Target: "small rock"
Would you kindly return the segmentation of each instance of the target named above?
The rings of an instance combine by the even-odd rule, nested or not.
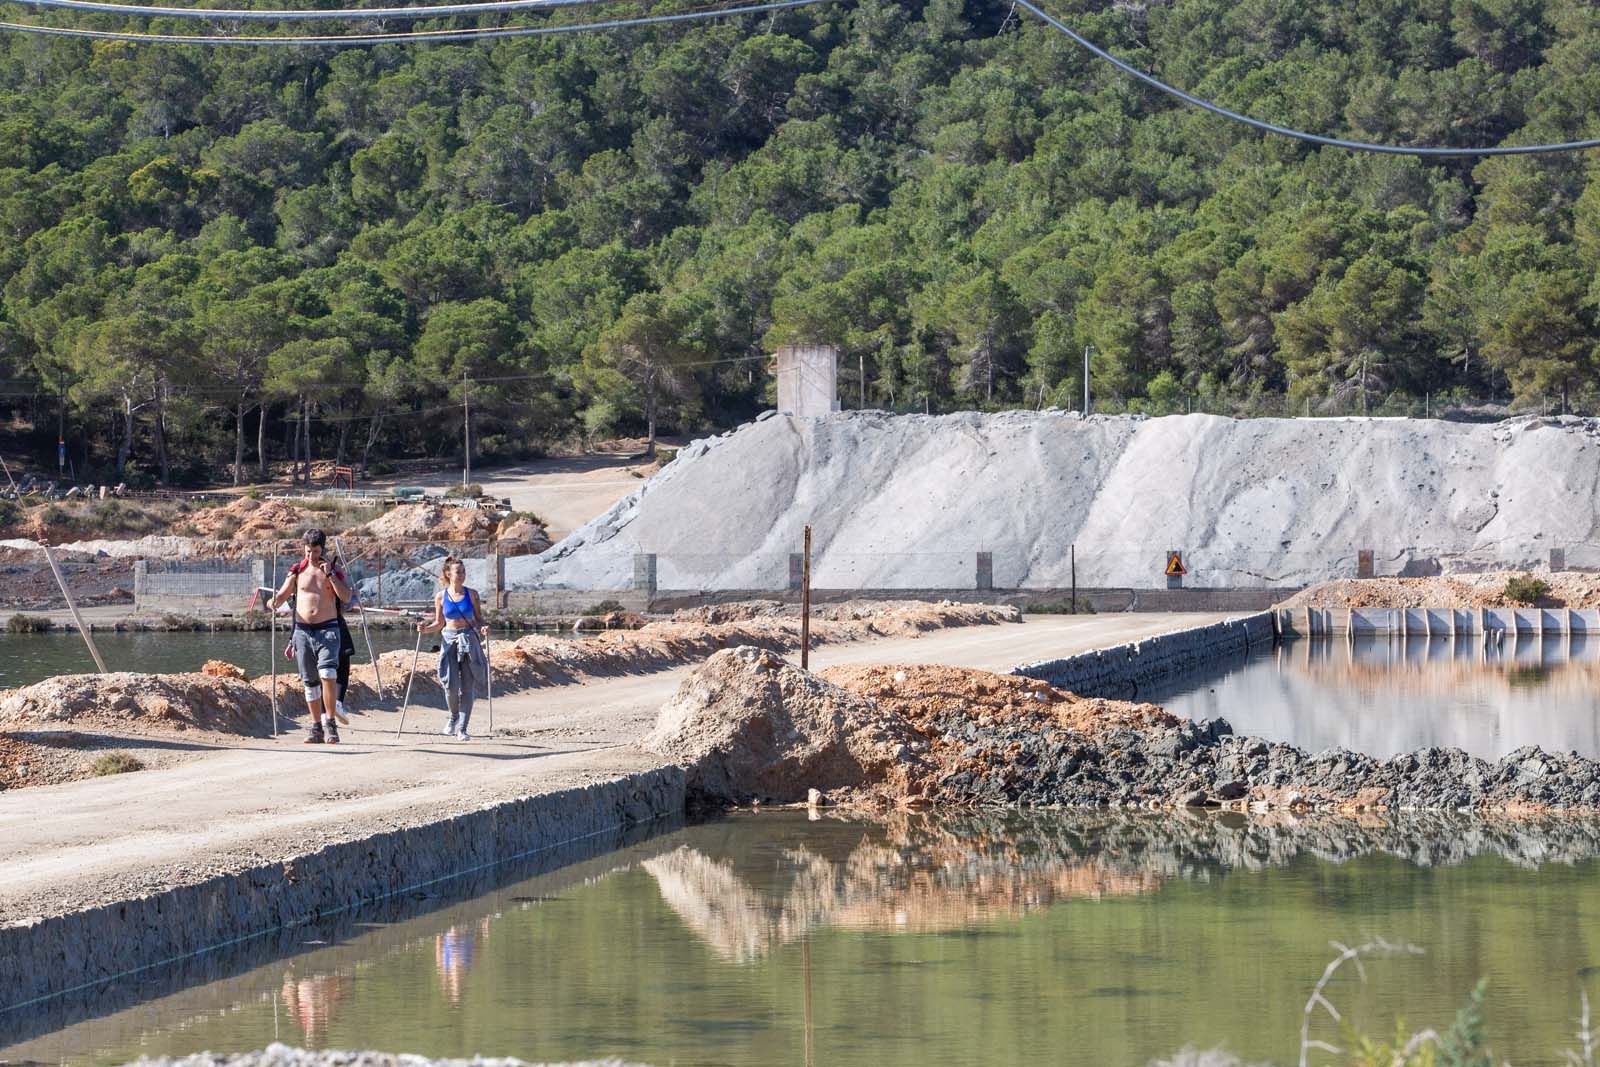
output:
[[[810,808],[818,808],[828,806],[829,802],[827,796],[821,791],[815,788],[809,788],[807,795],[807,806]]]
[[[1204,789],[1196,789],[1183,794],[1180,800],[1181,807],[1205,807],[1208,803],[1209,797]]]

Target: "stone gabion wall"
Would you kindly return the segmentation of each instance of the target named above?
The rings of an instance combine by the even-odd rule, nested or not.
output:
[[[1019,666],[1011,673],[1042,680],[1058,688],[1085,696],[1127,697],[1129,693],[1160,678],[1201,668],[1221,656],[1244,653],[1252,647],[1272,642],[1274,634],[1272,613],[1260,612],[1209,625],[1162,634],[1136,642],[1096,650],[1069,657]]]
[[[188,885],[51,918],[0,928],[0,1010],[201,952],[243,938],[304,923],[481,867],[506,861],[609,830],[684,812],[685,778],[681,768],[665,767],[598,783],[497,804],[430,823],[329,846],[309,854]]]

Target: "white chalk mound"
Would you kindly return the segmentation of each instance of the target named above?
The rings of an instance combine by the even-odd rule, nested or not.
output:
[[[1090,417],[1051,411],[912,417],[857,411],[810,419],[769,416],[717,438],[695,442],[636,492],[541,555],[506,562],[511,588],[625,589],[633,582],[635,554],[654,553],[660,589],[783,589],[806,523],[813,526],[813,583],[820,588],[971,589],[979,552],[992,552],[994,587],[1063,588],[1071,581],[1070,548],[1075,545],[1080,586],[1160,587],[1167,549],[1182,549],[1190,586],[1300,585],[1355,573],[1358,550],[1371,549],[1380,574],[1424,574],[1544,565],[1552,548],[1566,549],[1568,566],[1600,566],[1600,420],[1530,417],[1493,424],[1360,418],[1236,420],[1208,415]]]

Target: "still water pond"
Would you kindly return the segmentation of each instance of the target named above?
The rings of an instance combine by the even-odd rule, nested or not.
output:
[[[109,670],[161,673],[199,670],[208,659],[220,659],[241,666],[251,675],[268,672],[268,633],[213,632],[96,632],[92,636]],[[75,631],[40,634],[0,634],[0,689],[29,685],[60,674],[94,673],[95,665],[80,636]],[[397,648],[414,648],[415,633],[396,629],[372,629],[371,638],[377,654]],[[358,643],[357,663],[367,662],[365,642],[358,629],[354,634]]]
[[[1377,937],[1414,943],[1427,953],[1368,960],[1366,983],[1348,968],[1329,984],[1328,998],[1362,1030],[1389,1037],[1400,1014],[1413,1026],[1445,1026],[1479,978],[1488,978],[1487,1027],[1497,1053],[1520,1065],[1561,1063],[1584,993],[1600,997],[1600,823],[1497,824],[1457,819],[1247,821],[1244,817],[1063,813],[899,819],[884,827],[785,812],[737,816],[672,832],[463,900],[414,903],[411,916],[365,916],[334,931],[295,931],[287,955],[240,964],[232,977],[111,1009],[114,994],[97,994],[100,1016],[0,1049],[0,1060],[115,1064],[138,1056],[259,1048],[274,1040],[325,1048],[409,1050],[434,1056],[511,1055],[534,1061],[618,1057],[645,1064],[803,1065],[1150,1064],[1189,1047],[1227,1051],[1209,1063],[1295,1063],[1306,996],[1333,953],[1329,939],[1355,944]],[[17,1020],[0,1015],[0,1044],[17,1038]],[[1338,1041],[1339,1031],[1320,1016],[1311,1036]]]
[[[1491,760],[1524,745],[1536,744],[1548,751],[1600,757],[1600,639],[1551,635],[1543,638],[1530,635],[1489,648],[1479,639],[1311,639],[1286,642],[1219,665],[1216,672],[1170,680],[1139,691],[1137,696],[1192,719],[1226,718],[1237,733],[1294,743],[1312,752],[1337,746],[1381,758],[1426,747],[1457,747]]]

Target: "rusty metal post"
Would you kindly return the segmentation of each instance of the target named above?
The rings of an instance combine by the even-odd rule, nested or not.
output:
[[[802,575],[802,590],[801,666],[803,671],[809,669],[810,616],[811,596],[811,528],[808,524],[804,529]]]

